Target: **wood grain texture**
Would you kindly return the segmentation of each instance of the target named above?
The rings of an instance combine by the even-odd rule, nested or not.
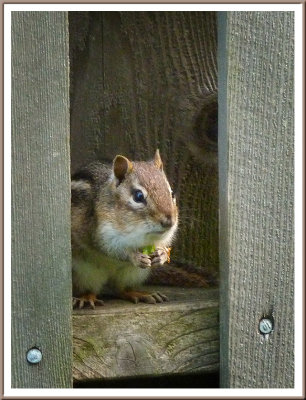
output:
[[[71,155],[73,171],[83,164],[96,159],[111,161],[118,152],[134,159],[147,159],[152,158],[156,148],[160,149],[167,174],[177,196],[180,209],[180,227],[177,240],[172,253],[172,259],[183,264],[191,264],[205,268],[210,272],[216,272],[218,268],[218,202],[217,137],[216,121],[217,111],[216,14],[209,12],[105,12],[83,13],[69,13],[72,82],[71,87]]]
[[[220,290],[225,296],[221,303],[221,387],[242,388],[294,388],[294,232],[293,228],[294,192],[294,122],[293,93],[294,71],[294,14],[290,12],[230,12],[219,18],[220,68],[220,93],[220,127],[219,135],[220,151],[225,157],[220,159],[220,206],[223,210],[221,217],[221,232],[220,247],[222,270]],[[259,333],[258,326],[260,319],[265,315],[275,320],[272,334],[264,336]]]
[[[12,270],[12,388],[56,388],[72,387],[71,301],[70,211],[70,194],[69,185],[70,177],[69,131],[68,26],[67,12],[12,12]],[[26,360],[27,350],[37,346],[42,352],[42,361],[36,365],[30,365]]]
[[[219,361],[218,289],[193,289],[164,287],[160,288],[152,287],[152,290],[160,290],[169,297],[170,302],[155,305],[143,304],[134,304],[117,300],[107,300],[104,306],[94,310],[86,309],[73,311],[73,332],[74,354],[73,374],[75,381],[83,381],[95,379],[107,379],[119,377],[158,376],[165,374],[212,372],[218,371]]]

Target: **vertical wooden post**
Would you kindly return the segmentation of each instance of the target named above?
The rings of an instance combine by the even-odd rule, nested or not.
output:
[[[70,187],[69,183],[70,169],[69,142],[69,97],[68,28],[67,12],[12,12],[12,19],[12,274],[12,388],[63,388],[72,386],[71,292],[70,244]],[[27,360],[27,351],[32,348],[40,349],[43,358],[39,364],[30,364]]]
[[[290,12],[231,12],[218,15],[219,41],[219,112],[220,200],[221,308],[221,387],[242,388],[292,388],[294,384],[294,234],[293,228],[294,192],[294,124],[293,93],[294,71],[294,14]],[[264,336],[259,330],[259,322],[264,315],[273,323],[273,332]]]

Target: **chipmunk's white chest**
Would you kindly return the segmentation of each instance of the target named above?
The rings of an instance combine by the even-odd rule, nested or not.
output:
[[[97,236],[98,241],[100,246],[109,254],[115,255],[118,257],[125,259],[128,251],[135,250],[143,247],[149,245],[147,237],[147,230],[144,224],[139,224],[136,226],[130,227],[123,230],[116,229],[111,222],[107,222],[101,224],[98,229]]]
[[[154,225],[144,221],[143,223],[128,227],[123,230],[118,229],[110,222],[104,222],[100,224],[97,233],[97,241],[107,254],[113,255],[122,259],[126,259],[129,252],[134,250],[141,249],[146,246],[152,246],[150,245],[161,246],[168,245],[171,241],[171,239],[175,231],[176,227],[162,234],[158,233],[158,226],[154,226]]]

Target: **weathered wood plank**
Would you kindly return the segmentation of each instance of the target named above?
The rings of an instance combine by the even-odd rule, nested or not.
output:
[[[220,153],[220,221],[221,291],[225,297],[221,301],[221,387],[254,388],[292,388],[294,384],[294,251],[293,211],[294,189],[294,119],[293,100],[294,64],[294,12],[230,12],[219,17],[219,60],[220,72],[219,103],[220,129],[219,133]],[[274,320],[274,331],[265,337],[258,331],[259,321],[265,315]]]
[[[12,19],[12,388],[42,388],[71,387],[72,383],[71,302],[70,209],[69,177],[70,173],[69,138],[69,90],[67,12],[12,12]],[[31,365],[26,360],[27,349],[38,348],[42,353],[42,360],[39,364]]]
[[[111,159],[118,153],[125,154],[133,159],[149,159],[154,153],[155,149],[159,147],[166,166],[166,171],[177,195],[180,208],[180,226],[176,243],[173,248],[172,259],[181,263],[197,265],[212,273],[218,271],[218,191],[217,150],[217,105],[216,101],[217,83],[216,57],[217,53],[216,26],[216,12],[113,12],[79,13],[70,13],[70,39],[72,72],[71,119],[71,154],[73,171],[81,165],[95,159]]]
[[[170,302],[155,305],[143,304],[134,304],[118,300],[107,300],[104,306],[94,310],[74,310],[73,315],[73,331],[74,353],[73,375],[75,380],[106,379],[120,377],[153,376],[168,374],[203,372],[211,372],[218,371],[219,361],[218,289],[195,289],[160,287],[153,287],[150,289],[161,291],[170,297]]]

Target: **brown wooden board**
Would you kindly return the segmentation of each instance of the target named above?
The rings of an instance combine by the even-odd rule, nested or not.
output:
[[[123,154],[133,159],[148,159],[153,157],[156,148],[160,149],[170,181],[177,196],[180,209],[180,225],[176,242],[172,252],[172,261],[199,266],[216,275],[218,268],[218,193],[217,150],[217,61],[216,12],[73,12],[69,14],[70,30],[71,92],[71,159],[73,172],[83,164],[96,159],[112,161],[116,154]]]
[[[11,270],[12,284],[12,388],[63,388],[72,386],[71,291],[70,218],[70,185],[69,122],[68,27],[67,12],[12,12],[12,266]],[[37,364],[29,364],[26,359],[27,351],[34,347],[42,351],[42,361]]]
[[[73,374],[75,381],[100,380],[122,377],[159,376],[165,374],[195,373],[217,372],[219,365],[219,330],[218,289],[173,288],[153,286],[152,291],[158,290],[168,296],[169,302],[161,304],[134,304],[118,300],[106,300],[104,306],[98,307],[94,310],[89,309],[77,310],[73,311],[73,332],[74,354]]]
[[[231,12],[220,14],[218,22],[219,30],[219,143],[220,193],[220,259],[221,267],[220,308],[221,352],[221,387],[242,388],[294,388],[294,231],[293,227],[294,209],[294,12]],[[259,332],[259,322],[264,315],[272,321],[273,329],[272,334],[264,335]]]

